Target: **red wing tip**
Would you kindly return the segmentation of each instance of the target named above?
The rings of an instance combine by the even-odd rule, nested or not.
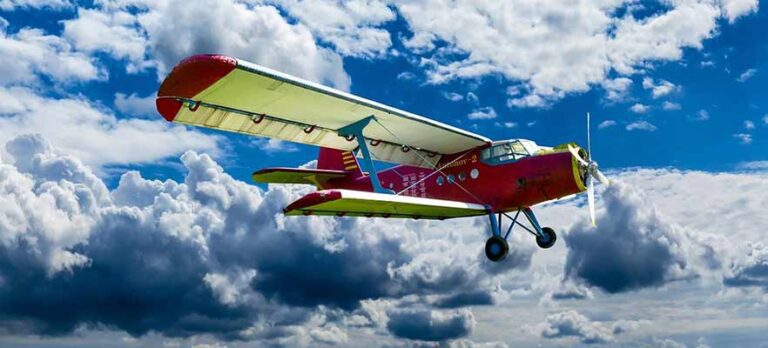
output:
[[[237,67],[237,59],[228,56],[212,54],[201,54],[188,57],[178,63],[172,70],[162,83],[158,91],[158,97],[156,101],[157,110],[167,121],[173,121],[182,105],[180,101],[168,97],[192,98],[212,85],[225,76]]]

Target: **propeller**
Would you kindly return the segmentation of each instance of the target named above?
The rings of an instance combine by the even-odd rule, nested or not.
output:
[[[590,129],[590,114],[587,112],[587,152],[589,155],[589,161],[588,161],[581,157],[578,150],[570,144],[567,146],[569,151],[583,167],[587,174],[587,189],[589,210],[591,221],[593,226],[596,226],[594,200],[594,189],[593,178],[596,179],[606,186],[610,185],[610,181],[599,171],[597,162],[592,159]]]

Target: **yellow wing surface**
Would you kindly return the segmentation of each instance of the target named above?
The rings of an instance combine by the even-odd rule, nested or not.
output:
[[[373,158],[382,161],[428,167],[437,163],[441,155],[457,153],[490,143],[488,138],[344,92],[231,57],[212,55],[201,55],[188,58],[177,65],[163,83],[158,93],[157,107],[159,112],[170,121],[228,131],[350,151],[358,147],[357,140],[339,136],[337,130],[371,116],[376,120],[368,125],[363,132]]]
[[[285,208],[284,212],[286,216],[308,215],[355,216],[430,219],[443,219],[484,215],[488,212],[482,205],[452,201],[376,193],[350,190],[334,189],[314,192],[306,195]]]

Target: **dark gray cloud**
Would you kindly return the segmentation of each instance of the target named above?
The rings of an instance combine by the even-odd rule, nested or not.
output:
[[[476,324],[473,314],[469,310],[463,309],[446,312],[424,309],[398,309],[388,312],[389,320],[387,324],[387,329],[394,335],[398,337],[416,340],[431,341],[441,341],[460,338],[468,336],[472,331]]]
[[[0,330],[49,335],[69,334],[81,326],[108,326],[137,336],[152,331],[166,336],[183,337],[206,332],[227,339],[254,339],[271,342],[294,342],[287,339],[301,336],[301,344],[341,342],[347,334],[333,321],[346,321],[344,314],[311,321],[319,307],[337,309],[354,316],[363,300],[384,298],[396,300],[407,295],[456,296],[444,302],[451,307],[478,302],[460,296],[491,282],[477,251],[483,243],[465,244],[446,239],[444,233],[430,232],[428,223],[394,220],[364,220],[344,218],[288,218],[279,214],[285,205],[311,188],[290,186],[272,187],[267,192],[229,177],[210,157],[190,152],[181,157],[187,172],[183,182],[147,180],[134,171],[123,174],[113,192],[75,157],[59,155],[39,136],[23,136],[8,145],[11,163],[0,164],[0,223]],[[463,336],[460,324],[469,322],[468,312],[459,312],[434,328],[433,336]],[[531,260],[520,260],[519,267],[527,267]],[[367,325],[382,321],[370,317]],[[301,325],[315,325],[307,330]]]
[[[565,267],[566,277],[582,281],[589,285],[598,287],[609,293],[617,293],[662,285],[673,280],[693,276],[693,271],[689,264],[687,244],[695,243],[681,229],[663,220],[648,201],[644,201],[640,193],[621,182],[616,182],[604,191],[602,197],[606,212],[599,216],[597,229],[584,221],[575,224],[565,236],[568,252]]]

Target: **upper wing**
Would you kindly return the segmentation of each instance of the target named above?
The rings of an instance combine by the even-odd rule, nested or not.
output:
[[[437,163],[442,155],[468,150],[491,142],[488,138],[375,102],[234,58],[215,55],[198,55],[185,59],[176,66],[162,84],[158,92],[157,109],[167,120],[177,122],[235,132],[268,137],[349,151],[358,147],[357,140],[348,140],[336,134],[338,129],[373,115],[378,122],[370,122],[363,133],[370,143],[369,149],[376,160],[428,167]]]
[[[335,189],[313,192],[306,195],[294,202],[284,209],[285,215],[325,215],[379,217],[406,218],[441,219],[476,216],[487,214],[486,208],[479,204],[424,198],[348,190]]]

